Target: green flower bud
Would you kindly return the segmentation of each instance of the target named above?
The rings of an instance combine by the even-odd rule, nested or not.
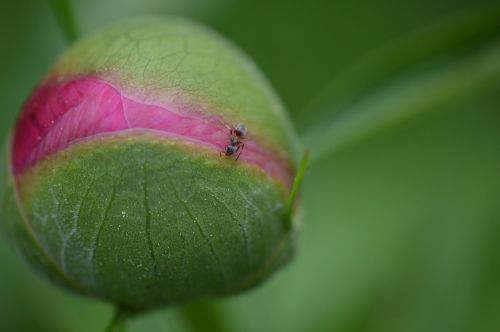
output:
[[[34,91],[22,111],[8,147],[7,189],[3,199],[3,214],[10,233],[31,266],[57,284],[80,293],[110,301],[127,310],[135,311],[207,297],[213,297],[236,293],[258,284],[289,260],[294,249],[294,232],[289,227],[288,202],[295,173],[296,137],[277,97],[252,62],[225,39],[199,25],[179,19],[131,20],[99,32],[73,46]]]

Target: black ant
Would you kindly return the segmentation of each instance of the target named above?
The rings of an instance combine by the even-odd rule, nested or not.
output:
[[[230,156],[235,155],[237,152],[238,154],[235,160],[238,160],[242,152],[245,145],[241,140],[247,138],[246,136],[248,131],[246,125],[241,123],[234,127],[230,127],[225,125],[230,131],[230,139],[229,137],[230,142],[226,147],[224,151],[220,151],[221,157],[223,152],[225,156]]]

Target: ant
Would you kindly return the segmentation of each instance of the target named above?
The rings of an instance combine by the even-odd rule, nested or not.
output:
[[[229,137],[230,142],[226,147],[224,151],[220,151],[220,155],[221,157],[223,152],[225,156],[230,156],[235,155],[237,152],[238,154],[235,160],[238,160],[242,152],[245,145],[242,140],[247,138],[246,136],[248,131],[246,125],[241,123],[234,127],[230,127],[224,124],[230,131],[230,139]]]

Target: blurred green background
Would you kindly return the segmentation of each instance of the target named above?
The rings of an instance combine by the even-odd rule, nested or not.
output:
[[[304,218],[300,251],[294,262],[261,287],[236,297],[216,301],[213,316],[197,307],[190,309],[198,324],[188,321],[185,310],[165,309],[131,320],[126,331],[209,331],[215,314],[227,331],[326,331],[432,331],[500,331],[500,5],[499,1],[457,0],[270,1],[190,0],[76,0],[72,2],[79,29],[83,35],[118,19],[145,14],[186,16],[202,22],[234,41],[258,63],[282,97],[306,145],[312,148],[314,158],[303,190]],[[67,46],[48,3],[42,0],[4,1],[0,4],[0,135],[5,139],[25,98]],[[109,320],[113,309],[106,304],[63,292],[30,273],[4,235],[0,239],[0,331],[101,331]]]

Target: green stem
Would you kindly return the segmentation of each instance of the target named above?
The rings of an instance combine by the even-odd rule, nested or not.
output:
[[[224,318],[220,308],[212,301],[202,301],[184,306],[180,309],[180,313],[187,324],[190,332],[204,332],[208,331],[221,332],[228,332],[229,330],[224,321]]]
[[[116,308],[116,309],[111,321],[104,331],[105,332],[121,332],[125,330],[126,316],[126,315],[120,308]]]
[[[48,0],[49,4],[60,27],[68,44],[72,43],[77,39],[79,34],[76,24],[74,12],[69,0]]]

